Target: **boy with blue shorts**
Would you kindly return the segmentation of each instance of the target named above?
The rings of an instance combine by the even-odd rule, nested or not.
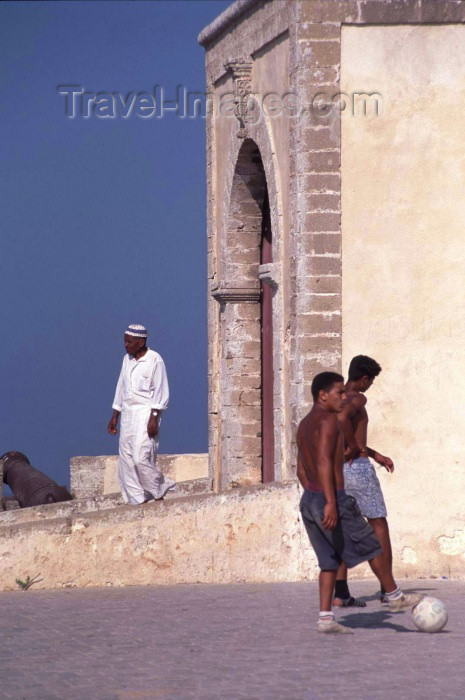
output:
[[[310,540],[315,550],[320,568],[319,582],[320,608],[317,630],[323,633],[352,633],[351,629],[336,622],[332,610],[332,601],[337,571],[343,562],[350,568],[364,561],[368,561],[373,571],[385,588],[390,610],[394,612],[414,606],[422,596],[405,594],[398,588],[382,555],[382,548],[371,527],[362,516],[355,500],[345,492],[343,471],[344,449],[343,437],[337,418],[345,399],[344,377],[333,372],[324,372],[317,375],[312,382],[313,407],[301,422],[297,434],[298,456],[297,475],[305,490],[300,503],[301,514]]]

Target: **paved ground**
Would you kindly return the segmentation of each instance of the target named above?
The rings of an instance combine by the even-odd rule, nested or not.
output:
[[[409,612],[392,615],[374,600],[375,582],[353,582],[353,593],[366,596],[368,607],[363,611],[346,610],[337,615],[354,629],[355,635],[323,636],[315,632],[317,588],[315,583],[209,586],[143,587],[48,591],[32,590],[0,594],[0,697],[18,700],[134,700],[138,699],[203,700],[321,700],[341,698],[345,700],[462,699],[465,695],[464,649],[465,645],[465,583],[431,580],[404,583],[404,589],[423,591],[444,599],[449,609],[449,622],[444,632],[430,635],[415,631]]]

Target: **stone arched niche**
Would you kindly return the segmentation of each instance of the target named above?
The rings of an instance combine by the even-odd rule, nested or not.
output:
[[[260,279],[260,271],[272,262],[272,250],[270,213],[266,177],[260,152],[255,142],[247,137],[239,152],[232,183],[225,239],[219,246],[219,285],[213,293],[220,305],[220,436],[221,488],[273,480],[274,443],[273,426],[272,305],[273,289]]]

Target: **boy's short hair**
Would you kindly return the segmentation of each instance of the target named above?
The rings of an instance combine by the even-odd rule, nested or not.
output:
[[[366,376],[373,378],[379,375],[382,370],[381,366],[373,359],[364,355],[358,355],[351,360],[348,373],[348,377],[349,381],[357,381]]]
[[[331,371],[328,371],[317,374],[312,381],[311,390],[312,396],[315,402],[318,398],[320,390],[330,391],[333,385],[338,382],[344,382],[344,378],[339,374]]]

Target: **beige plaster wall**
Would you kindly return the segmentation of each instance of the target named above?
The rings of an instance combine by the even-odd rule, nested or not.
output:
[[[395,474],[380,473],[394,538],[404,564],[422,565],[422,574],[453,575],[465,567],[465,472],[463,463],[465,384],[465,32],[464,25],[342,27],[341,91],[350,94],[354,91],[378,92],[383,96],[383,115],[376,117],[342,115],[343,372],[354,354],[367,354],[376,358],[384,369],[367,395],[370,418],[369,444],[393,458],[396,466]]]
[[[135,507],[127,506],[87,513],[76,512],[76,502],[62,504],[54,519],[44,519],[39,509],[29,509],[31,521],[24,521],[24,510],[16,523],[10,514],[4,526],[0,520],[0,591],[17,589],[16,580],[41,574],[42,581],[35,588],[50,588],[84,586],[196,583],[212,583],[286,581],[315,578],[318,572],[315,557],[302,526],[298,508],[299,492],[296,483],[283,484],[233,490],[223,495],[212,494],[182,498]]]

